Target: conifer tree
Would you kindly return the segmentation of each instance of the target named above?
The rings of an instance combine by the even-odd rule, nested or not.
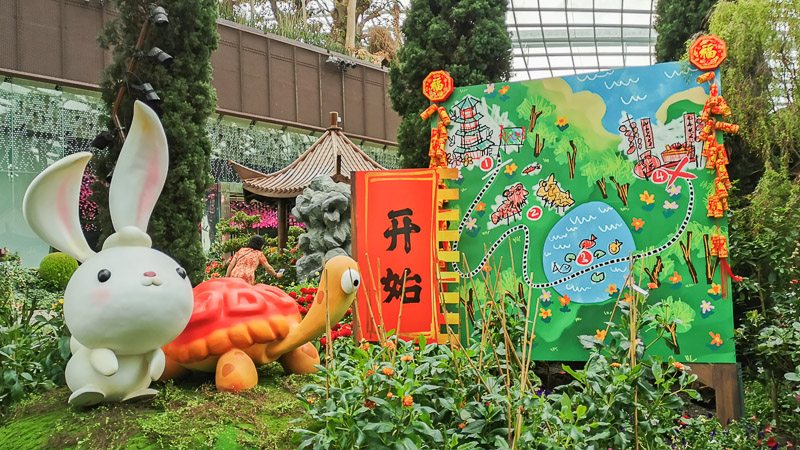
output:
[[[110,114],[121,83],[127,83],[128,88],[119,110],[119,118],[124,128],[130,127],[134,101],[143,96],[131,87],[149,82],[161,100],[158,104],[151,103],[159,114],[168,139],[170,164],[165,186],[152,215],[147,232],[153,239],[153,247],[170,255],[183,266],[194,284],[202,281],[205,259],[198,225],[204,213],[202,194],[212,182],[210,174],[210,157],[211,145],[206,133],[206,122],[216,108],[216,92],[211,86],[211,54],[217,47],[218,35],[216,30],[217,0],[172,0],[162,4],[169,16],[168,26],[156,26],[150,21],[142,50],[137,52],[135,46],[144,22],[150,20],[152,2],[139,0],[115,0],[113,4],[121,15],[108,23],[98,39],[103,48],[113,48],[113,61],[104,71],[101,82],[102,96]],[[99,220],[104,237],[113,232],[108,211],[108,190],[102,181],[111,175],[122,145],[118,137],[106,152],[101,152],[92,163],[100,181],[94,185],[95,201],[102,207]],[[147,55],[154,46],[174,57],[174,63],[167,67]],[[135,71],[127,73],[131,56],[138,56]],[[115,128],[109,117],[109,128]]]
[[[423,122],[419,114],[431,104],[422,93],[422,81],[433,70],[447,70],[453,78],[456,86],[464,86],[509,80],[511,65],[511,40],[505,26],[506,0],[413,0],[403,26],[404,44],[390,70],[390,81],[389,96],[395,109],[403,119],[398,130],[398,143],[403,167],[427,167],[430,136],[430,125]]]

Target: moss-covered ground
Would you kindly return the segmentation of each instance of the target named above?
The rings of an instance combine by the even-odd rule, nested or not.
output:
[[[0,417],[0,449],[226,449],[291,449],[292,428],[298,425],[289,423],[303,416],[303,408],[295,395],[310,380],[310,376],[284,375],[279,365],[271,364],[260,369],[260,385],[253,389],[235,394],[216,392],[212,374],[196,374],[179,382],[155,383],[153,387],[161,391],[154,399],[137,403],[102,405],[90,408],[76,408],[68,405],[69,390],[65,387],[28,399],[17,405],[4,417]]]

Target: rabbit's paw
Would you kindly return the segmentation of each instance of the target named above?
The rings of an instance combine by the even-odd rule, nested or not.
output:
[[[122,402],[129,402],[141,400],[146,400],[151,398],[155,396],[158,392],[157,390],[149,388],[145,388],[134,392],[128,395],[122,399]]]
[[[89,359],[93,368],[100,373],[106,376],[112,376],[118,371],[119,363],[115,353],[111,349],[105,348],[91,349],[90,357]]]
[[[148,354],[149,369],[149,373],[152,380],[158,380],[164,372],[166,362],[164,352],[160,348],[153,351]]]
[[[98,387],[91,385],[86,385],[72,393],[68,400],[69,404],[81,407],[94,405],[101,402],[105,398],[105,394]]]

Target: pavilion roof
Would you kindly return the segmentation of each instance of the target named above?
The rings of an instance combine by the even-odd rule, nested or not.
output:
[[[371,158],[346,137],[338,125],[338,114],[331,113],[331,125],[315,143],[296,160],[286,167],[274,173],[264,174],[234,162],[230,161],[243,183],[243,189],[262,196],[276,198],[291,198],[301,194],[305,188],[309,187],[312,180],[319,175],[328,175],[336,181],[350,182],[349,176],[351,171],[372,171],[387,170]]]

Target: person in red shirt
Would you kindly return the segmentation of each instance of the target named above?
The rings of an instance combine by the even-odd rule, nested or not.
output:
[[[255,272],[259,264],[269,273],[277,278],[282,278],[283,274],[276,272],[268,262],[262,250],[265,244],[263,236],[255,235],[250,240],[246,246],[237,251],[228,266],[226,273],[226,277],[237,277],[242,279],[251,285],[255,284]]]

